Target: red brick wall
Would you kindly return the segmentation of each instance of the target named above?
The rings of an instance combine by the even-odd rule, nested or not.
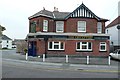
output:
[[[96,19],[84,18],[69,18],[66,22],[66,27],[65,25],[66,30],[65,28],[66,32],[77,32],[77,22],[80,21],[86,21],[86,32],[89,33],[96,33],[97,31],[97,20]]]
[[[76,52],[76,41],[72,40],[67,40],[65,43],[65,54],[75,54]]]
[[[64,32],[74,32],[72,33],[77,32],[77,22],[80,21],[86,21],[86,32],[89,33],[97,33],[97,20],[96,19],[86,18],[70,18],[65,21],[64,22]],[[48,20],[48,32],[56,32],[56,28],[55,21],[52,19],[44,17],[36,17],[38,18],[34,18],[29,21],[29,22],[36,21],[37,21],[36,31],[39,32],[37,31],[41,31],[42,33],[43,29],[43,20]],[[104,34],[105,32],[105,22],[102,22],[102,30]]]
[[[40,32],[39,31],[43,32],[43,20],[48,20],[48,32],[53,32],[55,30],[54,21],[54,20],[49,18],[43,17],[42,16],[40,17],[34,18],[29,20],[29,23],[33,21],[37,21],[36,32]],[[29,25],[29,30],[30,28],[30,23]]]
[[[45,41],[43,40],[37,40],[37,55],[40,55],[45,53]]]
[[[65,50],[59,50],[61,51],[57,50],[58,51],[54,50],[47,50],[47,54],[62,54],[75,55],[88,56],[86,55],[95,56],[108,56],[109,54],[109,41],[106,41],[102,40],[104,41],[100,40],[65,40],[67,41],[63,40],[48,40],[51,41],[61,41],[65,43]],[[76,42],[92,42],[92,52],[84,52],[76,51]],[[40,55],[45,53],[45,42],[43,40],[39,41],[38,39],[37,44],[37,54]],[[107,51],[105,52],[101,52],[99,51],[100,43],[101,42],[106,42],[107,46]]]

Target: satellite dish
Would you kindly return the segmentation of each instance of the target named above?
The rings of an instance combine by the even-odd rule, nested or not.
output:
[[[117,29],[120,29],[120,25],[119,26],[118,24]]]

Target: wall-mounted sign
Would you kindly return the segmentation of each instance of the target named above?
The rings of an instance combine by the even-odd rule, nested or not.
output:
[[[32,36],[28,36],[28,38],[37,38],[35,39],[40,38],[44,38],[44,40],[48,40],[48,38],[54,38],[52,39],[57,38],[61,39],[59,38],[64,39],[89,39],[102,40],[108,40],[109,38],[109,36],[73,36],[59,35],[37,35],[36,37]]]
[[[67,38],[74,39],[93,39],[93,36],[70,36]]]

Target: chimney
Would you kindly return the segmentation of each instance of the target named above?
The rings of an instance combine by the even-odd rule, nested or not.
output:
[[[59,12],[58,9],[59,8],[54,7],[54,12]]]
[[[118,16],[120,16],[120,0],[118,3]]]
[[[43,10],[45,10],[45,7],[43,7]]]

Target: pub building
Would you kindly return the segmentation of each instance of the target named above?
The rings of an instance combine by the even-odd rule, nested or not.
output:
[[[28,55],[31,56],[40,56],[44,54],[46,55],[49,54],[54,54],[58,55],[62,54],[69,55],[91,56],[108,56],[109,54],[109,35],[107,34],[105,34],[105,22],[109,20],[105,19],[104,19],[97,16],[87,7],[82,3],[79,7],[78,7],[72,12],[60,12],[59,13],[58,8],[54,7],[54,11],[51,11],[45,10],[45,8],[37,13],[29,17],[29,32],[27,36],[28,46]]]

